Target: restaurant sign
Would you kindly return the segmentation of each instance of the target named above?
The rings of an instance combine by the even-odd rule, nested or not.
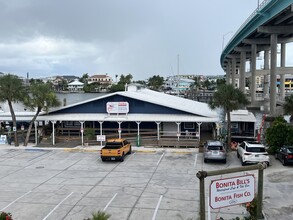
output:
[[[127,114],[129,111],[129,103],[127,102],[107,102],[106,107],[108,115],[109,114]]]
[[[223,207],[231,206],[249,202],[253,200],[255,193],[255,180],[254,176],[250,174],[250,175],[241,176],[230,178],[215,180],[212,181],[210,185],[210,204],[211,208],[215,209]]]

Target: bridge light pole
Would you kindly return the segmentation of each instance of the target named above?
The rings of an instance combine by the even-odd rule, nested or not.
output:
[[[224,48],[224,44],[225,38],[228,34],[230,34],[234,32],[230,31],[228,32],[223,35],[222,44],[222,52]]]

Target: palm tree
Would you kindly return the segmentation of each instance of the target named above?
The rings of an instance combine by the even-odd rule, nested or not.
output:
[[[14,140],[14,142],[15,146],[19,146],[18,140],[17,129],[17,125],[15,113],[12,104],[14,102],[23,101],[24,97],[28,94],[24,87],[21,79],[14,75],[8,74],[1,77],[0,84],[0,102],[4,102],[7,101],[10,111],[13,124]]]
[[[227,143],[230,144],[231,142],[231,117],[230,112],[234,110],[236,110],[243,106],[245,106],[249,104],[249,102],[247,98],[244,93],[237,88],[235,88],[230,84],[226,85],[224,84],[220,86],[219,86],[218,90],[214,93],[212,100],[208,103],[210,108],[214,109],[218,107],[222,108],[224,110],[224,114],[227,115]]]
[[[47,84],[41,83],[35,83],[31,85],[30,90],[30,96],[27,97],[24,101],[25,106],[29,108],[31,110],[36,110],[34,117],[31,119],[24,144],[24,146],[27,146],[32,127],[37,117],[42,110],[48,112],[51,107],[56,107],[61,105],[59,104],[61,104],[56,95],[52,90],[51,86]]]
[[[290,121],[292,124],[293,120],[293,94],[292,94],[289,96],[285,97],[285,102],[283,106],[284,114],[286,114],[290,115]]]

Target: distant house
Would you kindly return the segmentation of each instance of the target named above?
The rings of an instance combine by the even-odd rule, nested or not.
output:
[[[99,88],[100,91],[104,91],[108,90],[111,86],[113,81],[111,77],[106,74],[107,75],[94,75],[89,77],[88,80],[88,84],[97,83],[100,85]]]
[[[78,92],[83,91],[84,83],[78,81],[78,79],[75,79],[74,81],[68,84],[68,90],[72,92]]]
[[[184,93],[189,90],[190,86],[194,83],[194,80],[186,78],[181,78],[177,76],[170,76],[172,77],[168,77],[165,83],[165,87],[167,88],[171,88],[174,94],[180,94]]]

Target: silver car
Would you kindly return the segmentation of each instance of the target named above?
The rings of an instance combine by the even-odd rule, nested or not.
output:
[[[205,163],[209,161],[210,160],[221,161],[225,163],[226,163],[226,161],[227,155],[226,150],[222,142],[217,140],[208,140],[204,145],[204,161]]]

